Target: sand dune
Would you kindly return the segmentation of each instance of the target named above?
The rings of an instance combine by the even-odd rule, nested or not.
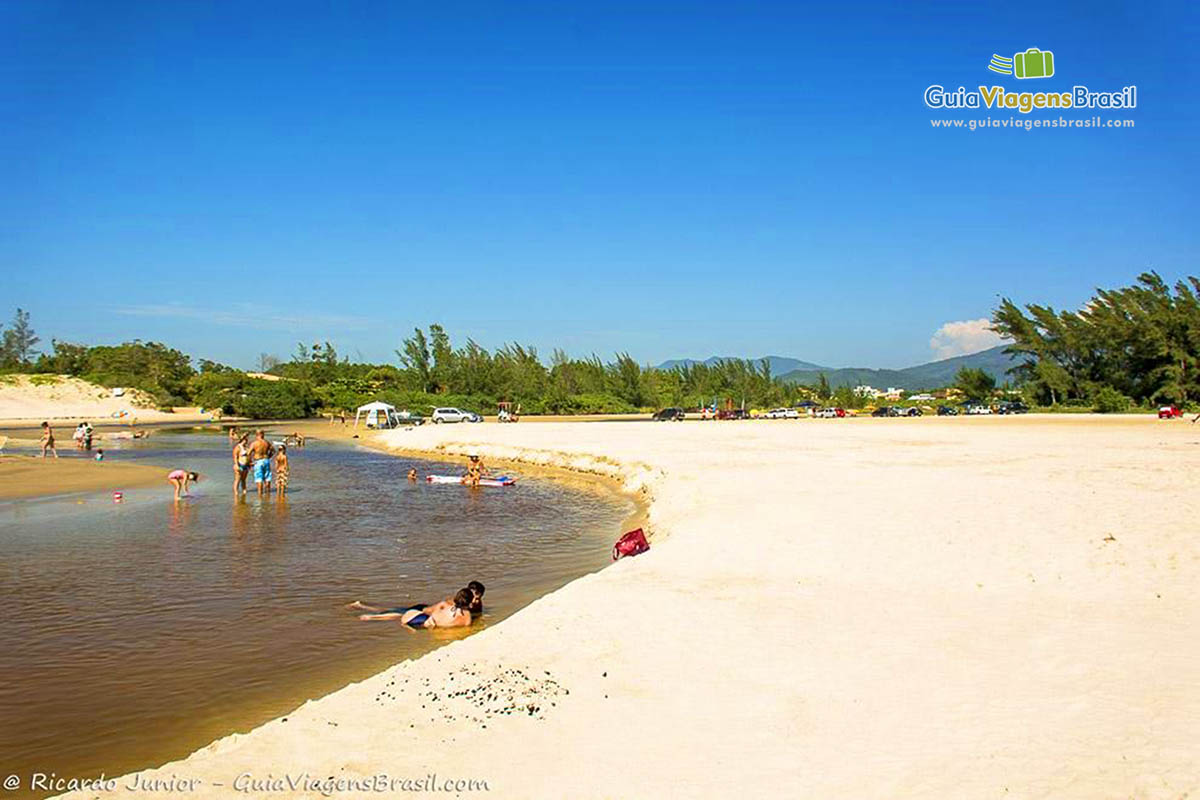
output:
[[[88,420],[96,424],[107,422],[146,422],[208,420],[212,414],[202,414],[196,409],[180,409],[175,413],[157,411],[152,397],[136,389],[127,389],[122,396],[114,396],[112,390],[74,377],[53,375],[0,375],[0,420],[35,423],[42,421]]]
[[[192,797],[237,797],[250,780],[306,776],[313,781],[287,796],[320,797],[320,782],[385,777],[487,780],[492,798],[805,797],[1105,797],[1178,798],[1200,785],[1194,742],[1200,739],[1199,540],[1195,533],[1200,502],[1186,482],[1200,449],[1200,429],[1180,421],[1087,418],[1031,418],[435,426],[378,435],[378,445],[452,455],[468,452],[619,476],[651,500],[652,551],[568,585],[493,628],[328,696],[243,736],[232,736],[138,779],[194,778]],[[375,795],[359,786],[341,796]]]

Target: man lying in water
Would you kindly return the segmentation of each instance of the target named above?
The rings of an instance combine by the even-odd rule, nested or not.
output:
[[[361,621],[397,620],[411,627],[462,627],[470,625],[474,616],[483,612],[482,599],[485,588],[479,581],[472,581],[467,587],[461,590],[453,597],[429,606],[419,605],[388,609],[371,606],[356,600],[348,607],[369,612],[359,615]]]

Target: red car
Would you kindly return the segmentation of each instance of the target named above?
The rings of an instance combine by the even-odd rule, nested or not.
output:
[[[1158,419],[1169,419],[1182,417],[1182,411],[1177,407],[1173,405],[1163,406],[1158,409]]]

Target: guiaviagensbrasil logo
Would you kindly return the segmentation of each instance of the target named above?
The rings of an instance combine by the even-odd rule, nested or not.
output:
[[[1037,48],[1030,48],[1025,51],[1017,53],[1011,58],[993,54],[987,69],[1000,74],[1012,75],[1019,79],[1049,78],[1055,74],[1054,55],[1051,51],[1044,51]]]
[[[978,85],[975,91],[960,85],[956,90],[947,90],[942,84],[933,84],[924,91],[924,102],[931,109],[973,109],[1010,110],[1025,114],[1041,111],[1061,111],[1067,109],[1129,109],[1137,107],[1137,85],[1130,85],[1115,91],[1094,91],[1085,85],[1078,84],[1040,91],[1010,91],[1000,85]],[[993,53],[986,67],[991,72],[1021,80],[1055,78],[1058,74],[1055,55],[1052,51],[1031,47],[1010,57]]]

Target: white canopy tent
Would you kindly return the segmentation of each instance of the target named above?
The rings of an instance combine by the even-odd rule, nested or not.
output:
[[[403,424],[394,406],[377,401],[359,407],[356,412],[354,426],[358,425],[361,417],[365,414],[365,425],[369,428],[393,428]]]

